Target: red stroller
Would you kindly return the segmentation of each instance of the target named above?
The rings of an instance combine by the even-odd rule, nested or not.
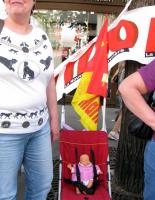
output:
[[[106,131],[91,131],[75,130],[71,128],[70,130],[66,130],[62,129],[60,136],[60,155],[59,176],[59,189],[58,200],[111,200],[111,180],[109,159],[108,148],[108,139]],[[94,194],[76,194],[75,190],[75,186],[67,181],[65,180],[71,180],[71,173],[67,166],[68,163],[74,164],[79,162],[79,158],[81,154],[88,154],[92,163],[96,162],[93,166],[98,165],[102,172],[98,177],[98,184],[95,190]],[[71,127],[65,125],[65,107],[66,106],[62,105],[62,109],[61,124],[62,128],[64,127],[67,129]],[[93,158],[92,155],[92,151],[93,153]]]
[[[64,200],[81,200],[85,199],[94,200],[99,200],[103,199],[106,200],[110,200],[111,192],[110,190],[108,193],[108,188],[109,186],[107,178],[108,164],[107,166],[108,150],[108,144],[107,135],[105,132],[101,131],[82,131],[66,130],[62,130],[61,134],[60,143],[60,152],[62,160],[60,170],[61,178],[60,176],[59,189],[59,199]],[[67,167],[68,162],[69,163],[76,163],[75,149],[78,149],[78,154],[80,155],[84,153],[88,154],[91,158],[90,151],[90,149],[92,149],[94,153],[97,166],[98,165],[99,165],[103,173],[103,174],[99,176],[98,185],[94,194],[92,195],[85,194],[81,194],[77,195],[75,191],[75,189],[73,185],[66,182],[65,180],[71,178],[71,174]]]

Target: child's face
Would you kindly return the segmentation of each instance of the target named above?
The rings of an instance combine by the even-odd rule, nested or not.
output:
[[[90,163],[89,156],[86,154],[84,154],[80,156],[80,163],[84,165],[85,166],[89,165]]]

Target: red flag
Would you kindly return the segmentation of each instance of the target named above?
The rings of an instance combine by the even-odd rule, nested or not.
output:
[[[96,49],[95,54],[91,62],[89,63],[91,64],[93,69],[93,73],[88,89],[88,93],[95,94],[101,96],[106,97],[107,92],[108,76],[108,18],[106,18],[99,34],[96,42],[95,47]]]

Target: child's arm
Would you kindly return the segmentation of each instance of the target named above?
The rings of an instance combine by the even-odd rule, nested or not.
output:
[[[103,173],[98,165],[96,165],[97,174],[103,174]]]
[[[72,174],[73,172],[74,174],[75,169],[74,171],[74,167],[70,162],[67,166],[67,168],[69,168]]]

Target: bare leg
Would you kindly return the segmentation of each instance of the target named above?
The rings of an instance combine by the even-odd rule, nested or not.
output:
[[[91,188],[93,184],[93,180],[90,180],[87,186],[87,188]]]
[[[113,131],[119,133],[120,131],[121,124],[122,116],[122,110],[121,110],[117,119],[112,130]]]
[[[119,140],[119,134],[121,126],[122,115],[122,111],[121,109],[118,117],[115,123],[113,128],[110,132],[108,136],[108,138],[116,140]]]
[[[76,194],[81,194],[81,193],[78,187],[76,187]]]

